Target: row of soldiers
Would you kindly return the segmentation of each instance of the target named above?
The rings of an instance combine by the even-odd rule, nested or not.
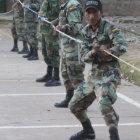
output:
[[[24,58],[28,58],[28,60],[38,60],[38,51],[37,53],[38,47],[37,31],[38,25],[38,16],[34,14],[28,10],[23,8],[21,4],[20,4],[18,0],[13,0],[13,24],[11,29],[14,41],[14,45],[11,51],[17,52],[20,54],[28,54],[23,56]],[[32,8],[37,11],[39,11],[40,7],[40,2],[39,0],[34,3],[33,3],[29,0],[24,1],[24,3]],[[22,51],[18,51],[18,41],[23,41],[23,47]],[[28,46],[29,44],[29,48],[28,50]],[[23,2],[23,0],[20,1]]]
[[[40,22],[40,31],[42,35],[42,53],[45,61],[47,65],[47,73],[42,77],[36,80],[38,82],[45,82],[45,86],[60,86],[61,84],[59,76],[60,56],[62,61],[61,70],[62,76],[66,90],[66,97],[64,101],[55,104],[55,107],[69,107],[71,111],[81,123],[83,127],[83,130],[70,137],[70,140],[95,139],[95,132],[87,115],[87,109],[92,103],[97,98],[99,109],[100,109],[107,126],[108,126],[110,135],[110,140],[120,140],[118,131],[118,127],[119,117],[115,110],[114,111],[113,105],[117,99],[116,88],[120,83],[121,79],[120,72],[120,68],[118,60],[110,55],[103,50],[105,50],[119,57],[121,55],[126,52],[127,48],[127,43],[122,34],[118,28],[102,18],[103,12],[102,8],[102,4],[100,0],[86,0],[85,9],[85,16],[87,20],[88,24],[83,28],[83,12],[81,4],[76,0],[44,0],[40,9],[38,8],[40,7],[39,0],[24,0],[25,4],[34,10],[38,12],[39,11],[39,16],[47,17],[51,24],[49,24],[43,21]],[[28,54],[28,59],[33,58],[30,56],[37,54],[37,46],[38,44],[36,36],[36,32],[31,32],[37,30],[37,24],[38,20],[36,15],[30,11],[24,9],[25,34],[26,38],[19,36],[19,37],[23,42],[24,49],[27,50],[26,41],[30,47],[30,51]],[[80,60],[78,55],[79,45],[77,42],[57,33],[55,29],[56,29],[61,31],[76,39],[79,39],[83,41],[83,45],[80,48]],[[83,73],[85,66],[85,62],[90,64],[91,68],[89,72],[87,80],[85,82]],[[15,45],[17,41],[17,38],[15,38]],[[56,27],[53,29],[52,25]]]

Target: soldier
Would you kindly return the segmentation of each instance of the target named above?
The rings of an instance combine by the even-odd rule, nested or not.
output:
[[[60,86],[61,84],[59,76],[60,57],[59,52],[60,47],[59,46],[59,40],[58,33],[55,31],[54,30],[51,25],[45,22],[41,22],[40,25],[40,31],[42,35],[42,52],[44,59],[44,60],[47,65],[47,73],[42,77],[37,79],[36,81],[39,82],[46,82],[45,85],[46,86]],[[60,6],[60,2],[57,0],[44,0],[41,8],[39,14],[40,16],[47,17],[49,21],[51,21],[57,18],[58,18]],[[52,74],[52,73],[54,73],[53,77]]]
[[[62,36],[60,36],[60,40],[62,57],[62,78],[63,76],[64,83],[66,90],[66,97],[64,101],[55,104],[56,107],[68,107],[68,104],[72,97],[74,93],[74,89],[76,89],[78,85],[84,81],[84,77],[83,73],[84,69],[85,66],[83,62],[79,61],[78,54],[78,50],[79,44],[72,40],[66,37]],[[57,25],[56,28],[73,37],[80,40],[81,36],[82,22],[83,16],[81,4],[76,0],[61,0],[62,3],[60,12],[59,17],[60,18],[52,22],[52,24]],[[57,24],[58,22],[58,26]]]
[[[18,52],[18,40],[23,41],[23,50],[18,53],[20,54],[24,54],[28,53],[29,50],[28,49],[27,42],[25,40],[25,33],[24,29],[25,31],[24,24],[24,10],[21,5],[17,0],[13,0],[14,5],[13,6],[13,23],[11,29],[12,34],[14,41],[14,45],[11,51],[16,52]]]
[[[76,134],[71,136],[70,140],[77,140],[89,138],[90,139],[95,139],[95,133],[93,129],[90,121],[87,115],[86,110],[97,97],[98,104],[104,119],[109,129],[110,136],[110,140],[119,140],[118,127],[119,117],[113,108],[112,104],[113,105],[117,99],[116,89],[121,80],[120,75],[120,66],[118,60],[110,55],[109,55],[103,51],[106,50],[111,53],[119,57],[121,55],[126,52],[127,47],[127,43],[119,29],[105,20],[101,18],[102,14],[102,3],[98,0],[86,0],[86,9],[85,13],[88,23],[88,25],[82,30],[84,41],[83,46],[81,50],[81,54],[82,60],[92,65],[92,69],[89,72],[87,81],[82,83],[77,89],[69,105],[71,111],[77,118],[81,123],[83,127],[83,130]]]
[[[38,42],[37,35],[38,19],[38,15],[37,15],[31,11],[25,8],[24,10],[24,14],[25,28],[26,39],[30,47],[30,52],[26,55],[23,56],[23,57],[28,59],[29,60],[38,60]],[[40,8],[40,0],[24,0],[24,4],[35,11],[38,12]]]

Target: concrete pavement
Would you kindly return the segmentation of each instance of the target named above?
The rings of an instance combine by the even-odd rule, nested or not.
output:
[[[77,119],[70,113],[69,109],[58,109],[54,107],[54,103],[61,100],[65,98],[65,90],[64,86],[50,88],[44,87],[43,83],[36,83],[35,79],[45,74],[46,70],[46,66],[40,54],[40,60],[30,62],[25,59],[20,55],[16,53],[10,52],[13,44],[11,37],[10,29],[5,25],[0,25],[0,140],[68,140],[70,136],[80,130],[81,130],[81,126]],[[120,116],[120,124],[119,129],[121,140],[140,140],[140,87],[134,86],[133,84],[122,81],[122,85],[118,89],[119,95],[118,93],[119,98],[114,106]],[[93,125],[97,136],[96,140],[109,140],[109,135],[103,119],[97,105],[96,100],[88,110],[88,114],[91,119]],[[20,49],[22,49],[22,45],[20,42],[19,45]],[[87,66],[85,73],[87,73]]]

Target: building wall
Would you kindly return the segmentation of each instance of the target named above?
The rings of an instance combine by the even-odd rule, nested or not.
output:
[[[119,16],[140,16],[140,0],[101,0],[103,4],[104,15]],[[87,0],[78,0],[84,5],[85,5],[85,1]]]
[[[140,16],[140,0],[102,0],[103,4],[103,8],[105,13],[105,15],[109,15],[122,16]]]
[[[101,0],[103,4],[104,14],[104,15],[119,16],[140,16],[140,0]],[[6,0],[7,4],[7,11],[9,11],[11,9],[12,1],[13,0]],[[84,7],[85,3],[86,0],[79,0],[83,5]]]

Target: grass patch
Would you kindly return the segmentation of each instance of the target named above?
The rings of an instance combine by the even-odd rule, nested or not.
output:
[[[140,72],[136,70],[135,71],[134,69],[129,66],[128,66],[125,64],[121,62],[120,61],[121,69],[122,73],[125,78],[128,77],[128,79],[131,83],[132,82],[137,85],[140,86]],[[127,57],[123,56],[122,59],[126,61],[131,64],[132,64],[138,68],[140,69],[140,60],[138,59],[134,59],[133,61],[131,60],[125,60],[126,58]],[[134,71],[133,73],[133,69]]]

